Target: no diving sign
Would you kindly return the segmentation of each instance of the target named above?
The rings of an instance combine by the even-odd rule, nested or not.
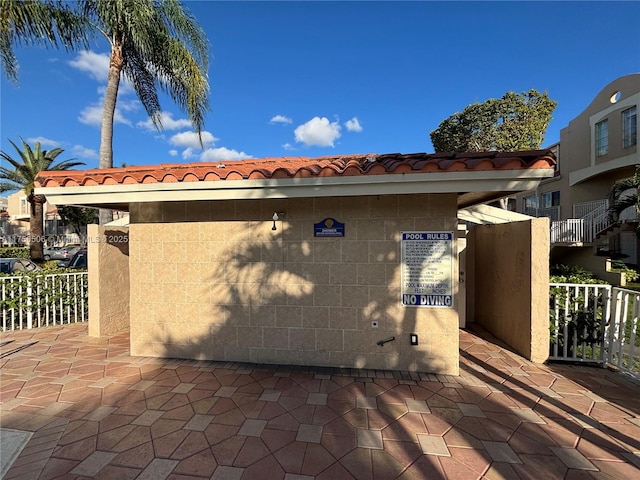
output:
[[[454,236],[453,232],[427,231],[414,231],[410,232],[402,232],[401,249],[401,290],[402,304],[406,306],[427,307],[453,307],[453,244]]]

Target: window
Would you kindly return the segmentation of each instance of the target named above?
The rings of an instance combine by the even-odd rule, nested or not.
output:
[[[596,156],[605,156],[608,152],[608,120],[606,119],[602,121],[595,124],[595,134]]]
[[[636,106],[634,106],[622,112],[623,143],[623,148],[629,148],[636,145],[637,139],[637,125]]]
[[[538,199],[536,195],[532,195],[534,196],[529,196],[524,198],[524,207],[527,209],[537,209],[538,207]]]
[[[20,214],[23,215],[30,214],[30,206],[27,200],[27,197],[21,197],[20,200]]]
[[[542,203],[541,208],[548,208],[558,206],[560,205],[560,191],[555,191],[551,192],[546,192],[542,194]]]

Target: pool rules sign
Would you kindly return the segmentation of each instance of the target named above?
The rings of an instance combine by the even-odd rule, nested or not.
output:
[[[427,307],[453,307],[453,244],[454,236],[453,232],[427,232],[414,231],[410,232],[402,232],[401,249],[401,290],[402,304],[406,306]]]

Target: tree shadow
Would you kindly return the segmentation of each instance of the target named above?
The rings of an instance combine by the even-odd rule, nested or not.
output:
[[[434,309],[398,308],[399,291],[400,275],[397,247],[376,249],[369,244],[363,253],[363,242],[344,242],[334,239],[312,240],[300,230],[302,222],[295,218],[295,208],[288,203],[289,216],[277,223],[274,231],[270,220],[226,218],[226,231],[199,231],[202,238],[220,238],[214,249],[209,243],[195,253],[205,259],[204,267],[196,265],[188,271],[175,271],[178,282],[161,292],[171,300],[164,308],[174,307],[185,321],[169,327],[156,340],[163,356],[177,358],[218,359],[220,367],[242,371],[258,369],[301,375],[300,383],[277,379],[261,384],[262,388],[279,392],[296,390],[301,398],[313,393],[329,393],[334,389],[348,389],[364,402],[375,399],[381,407],[372,412],[355,404],[346,406],[363,428],[393,429],[397,437],[413,439],[405,445],[407,454],[419,447],[414,420],[426,435],[453,437],[490,464],[494,461],[483,442],[507,442],[523,423],[512,410],[532,409],[541,397],[540,413],[549,415],[550,423],[556,421],[559,410],[574,412],[572,405],[550,397],[556,403],[549,406],[544,392],[487,363],[489,369],[469,352],[463,352],[462,374],[483,383],[481,394],[451,377],[404,372],[396,376],[403,348],[409,349],[408,338],[399,338],[399,334],[420,330],[428,309],[435,321],[443,321]],[[447,477],[440,468],[449,461],[420,453],[416,457],[435,479]],[[491,393],[492,388],[507,389],[516,407],[507,409]],[[384,265],[384,278],[374,279],[368,270],[359,266],[377,261]],[[476,418],[472,406],[480,404],[499,415],[494,418]],[[406,399],[425,401],[430,413],[410,411]],[[543,436],[518,432],[520,437],[544,444]],[[607,438],[604,443],[622,459],[620,446]],[[583,428],[576,422],[569,430],[580,437]],[[377,342],[393,336],[397,339],[380,347]],[[342,369],[325,367],[331,365],[351,365]],[[623,433],[617,439],[624,443],[629,437]],[[304,418],[310,423],[317,421],[312,416]],[[554,458],[547,443],[544,450]],[[239,374],[233,381],[244,382]],[[378,329],[372,328],[372,322],[378,322]],[[271,217],[263,210],[261,217]]]
[[[584,438],[583,429],[592,429],[606,434],[630,448],[631,451],[638,451],[640,447],[640,440],[615,429],[610,422],[606,424],[594,418],[592,408],[598,404],[598,398],[593,399],[594,406],[585,412],[580,410],[570,402],[564,401],[561,394],[556,394],[549,388],[537,387],[518,379],[516,375],[500,369],[471,352],[460,349],[460,355],[465,360],[461,362],[461,369],[467,374],[484,383],[498,385],[501,392],[507,397],[518,403],[527,405],[551,423],[555,423],[580,438]],[[618,406],[631,417],[637,417],[640,412],[640,401],[636,397],[637,390],[634,385],[625,383],[621,378],[615,383],[621,396],[627,396],[627,400],[611,397],[607,400]],[[588,436],[590,441],[595,442],[612,452],[623,461],[629,460],[621,454],[622,446],[595,433]],[[550,372],[558,374],[555,381],[564,377],[574,381],[578,380],[567,367],[548,366]],[[598,384],[593,375],[594,369],[590,369],[592,380],[583,384]],[[577,392],[566,392],[568,400]],[[485,335],[491,343],[493,339],[492,335]],[[588,388],[590,392],[597,392],[599,388],[594,389]],[[583,371],[582,375],[590,375]],[[604,416],[606,412],[598,413]],[[600,389],[604,384],[600,383]],[[571,388],[568,384],[565,388]]]

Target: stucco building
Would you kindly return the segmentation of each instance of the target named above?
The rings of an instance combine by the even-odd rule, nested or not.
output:
[[[355,155],[315,158],[285,158],[80,171],[44,172],[37,192],[46,194],[54,203],[113,208],[130,212],[129,230],[97,226],[89,231],[90,334],[99,335],[129,327],[132,355],[358,368],[393,369],[458,374],[458,329],[470,302],[474,318],[533,361],[544,361],[548,354],[548,223],[547,219],[478,227],[468,240],[457,215],[462,208],[473,217],[473,206],[535,187],[543,179],[554,175],[554,157],[548,150],[512,153]]]
[[[560,131],[560,142],[548,148],[556,154],[557,162],[555,175],[551,178],[543,180],[537,188],[517,195],[517,211],[535,216],[548,216],[552,221],[551,230],[552,261],[579,264],[595,271],[602,271],[607,254],[622,258],[627,263],[640,265],[638,242],[635,232],[637,221],[637,214],[632,208],[622,216],[623,228],[611,228],[607,215],[609,194],[615,182],[634,175],[636,166],[640,164],[640,151],[637,144],[637,113],[640,102],[640,73],[620,77],[604,87],[581,113]]]

